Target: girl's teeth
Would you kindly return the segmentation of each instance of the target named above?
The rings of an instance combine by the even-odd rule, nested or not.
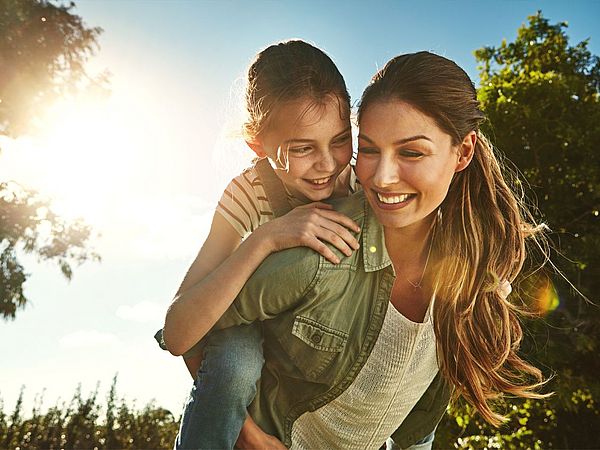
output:
[[[395,204],[405,202],[411,195],[412,194],[391,195],[383,196],[382,194],[378,193],[377,192],[377,197],[380,202],[387,204]]]
[[[310,181],[314,184],[321,185],[321,184],[325,184],[330,181],[331,177],[329,177],[325,178],[312,180]]]

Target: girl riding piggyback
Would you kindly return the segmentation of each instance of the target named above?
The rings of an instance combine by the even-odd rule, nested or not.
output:
[[[347,257],[360,246],[352,233],[360,230],[352,220],[321,201],[329,198],[346,196],[354,191],[354,174],[349,164],[352,154],[350,99],[342,76],[331,59],[319,49],[303,41],[293,40],[269,46],[257,55],[248,72],[246,99],[248,119],[243,128],[245,141],[259,158],[255,164],[230,182],[217,205],[209,235],[186,275],[167,313],[163,332],[156,337],[173,355],[182,355],[195,381],[183,415],[175,448],[233,448],[242,427],[250,429],[252,422],[246,416],[246,409],[255,396],[255,385],[260,376],[263,363],[261,327],[259,323],[238,326],[210,333],[202,342],[198,342],[229,307],[248,279],[264,259],[273,252],[297,246],[309,246],[335,264],[341,260],[324,242],[329,243]]]

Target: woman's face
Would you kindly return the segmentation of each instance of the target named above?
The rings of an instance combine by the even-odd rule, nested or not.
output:
[[[401,228],[428,223],[425,219],[433,213],[446,197],[450,183],[455,173],[465,168],[471,160],[476,138],[475,131],[468,134],[460,145],[452,145],[451,137],[439,128],[433,119],[406,103],[396,100],[392,100],[385,102],[376,102],[369,106],[361,115],[357,164],[356,173],[372,208],[380,223],[387,228]]]
[[[271,125],[261,136],[261,142],[265,153],[272,160],[277,160],[280,154],[287,155],[288,166],[283,168],[279,165],[275,172],[287,187],[295,196],[312,201],[319,201],[330,197],[334,191],[337,178],[347,166],[352,155],[352,147],[351,126],[349,117],[344,117],[340,110],[340,103],[336,97],[331,96],[323,104],[315,105],[311,99],[302,99],[285,103],[273,113],[274,117]]]

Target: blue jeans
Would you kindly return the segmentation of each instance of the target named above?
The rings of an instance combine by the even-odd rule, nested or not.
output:
[[[204,348],[204,358],[199,370],[184,409],[179,430],[174,449],[233,449],[247,414],[247,408],[256,395],[256,384],[260,376],[264,361],[262,347],[262,330],[259,322],[253,324],[233,327],[213,332],[206,337],[206,344]]]

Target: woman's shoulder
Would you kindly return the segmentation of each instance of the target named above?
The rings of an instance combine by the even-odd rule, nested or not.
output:
[[[344,214],[354,220],[357,221],[361,220],[365,214],[365,198],[364,193],[361,189],[345,197],[333,199],[326,201],[333,206],[335,210]]]

